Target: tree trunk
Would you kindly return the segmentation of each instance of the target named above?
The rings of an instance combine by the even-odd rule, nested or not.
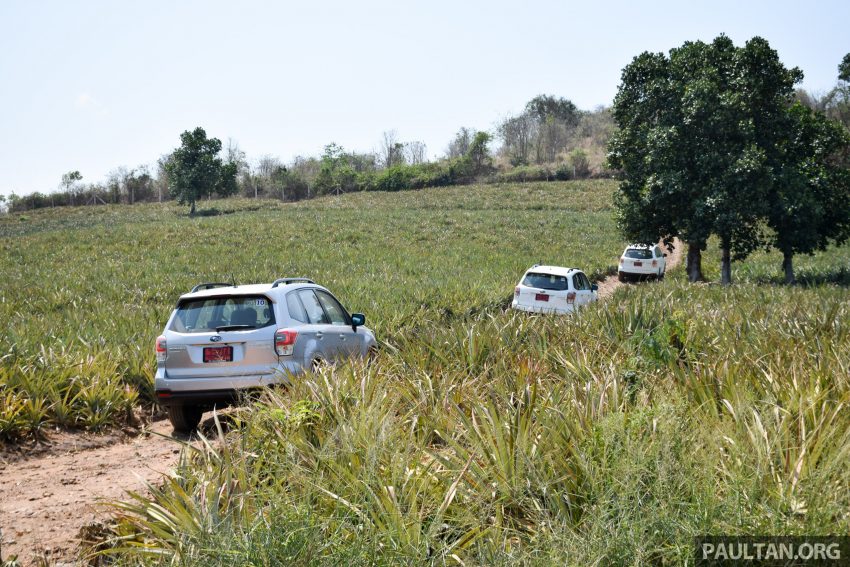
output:
[[[785,283],[790,285],[796,283],[793,265],[793,252],[783,252],[783,268],[785,275]]]
[[[189,216],[192,217],[195,215],[196,211],[196,204],[194,199],[192,199],[190,203],[190,211]]]
[[[728,240],[724,240],[721,245],[721,285],[729,285],[732,283],[731,274],[731,263],[730,244]]]
[[[705,280],[704,279],[701,266],[701,244],[698,243],[688,242],[687,264],[686,269],[688,276],[688,280],[692,283]]]

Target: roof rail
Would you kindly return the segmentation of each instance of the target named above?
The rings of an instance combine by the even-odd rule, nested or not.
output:
[[[220,287],[235,287],[235,284],[230,283],[216,282],[209,283],[202,283],[195,286],[191,289],[190,293],[194,293],[198,291]]]
[[[286,285],[294,283],[308,283],[312,284],[316,283],[312,280],[307,278],[300,278],[297,277],[293,278],[281,278],[274,281],[271,288],[275,288],[281,285]]]

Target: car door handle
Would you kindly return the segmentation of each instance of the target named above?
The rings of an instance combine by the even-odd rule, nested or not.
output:
[[[323,332],[319,331],[318,333],[317,331],[315,335],[317,339],[322,339],[323,337]]]
[[[339,337],[343,342],[344,340],[345,342],[346,338],[345,334],[340,334]]]

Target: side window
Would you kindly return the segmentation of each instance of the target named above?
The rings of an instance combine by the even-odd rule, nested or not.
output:
[[[345,311],[335,298],[327,293],[320,290],[316,290],[316,294],[320,302],[333,325],[347,325],[349,324],[347,315]]]
[[[290,316],[293,319],[305,323],[309,322],[305,309],[298,297],[296,292],[289,292],[286,297],[287,308]]]
[[[318,301],[314,292],[310,289],[304,289],[297,292],[305,310],[310,323],[315,324],[328,324],[329,322],[322,307]]]
[[[589,290],[590,286],[589,282],[586,277],[583,273],[576,273],[573,277],[573,281],[575,290],[578,291]]]
[[[659,258],[663,256],[663,254],[660,248],[661,247],[656,246],[654,249],[655,253],[655,256]]]

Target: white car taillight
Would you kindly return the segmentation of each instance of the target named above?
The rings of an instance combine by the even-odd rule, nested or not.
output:
[[[159,364],[165,362],[167,355],[167,342],[165,336],[159,336],[156,340],[156,344],[155,348],[156,354],[156,359]]]
[[[284,329],[278,329],[275,333],[274,339],[275,349],[278,356],[291,356],[294,351],[294,347],[297,337],[297,331]]]
[[[517,297],[519,296],[520,292],[520,288],[518,285],[516,288],[515,286],[514,296]]]

